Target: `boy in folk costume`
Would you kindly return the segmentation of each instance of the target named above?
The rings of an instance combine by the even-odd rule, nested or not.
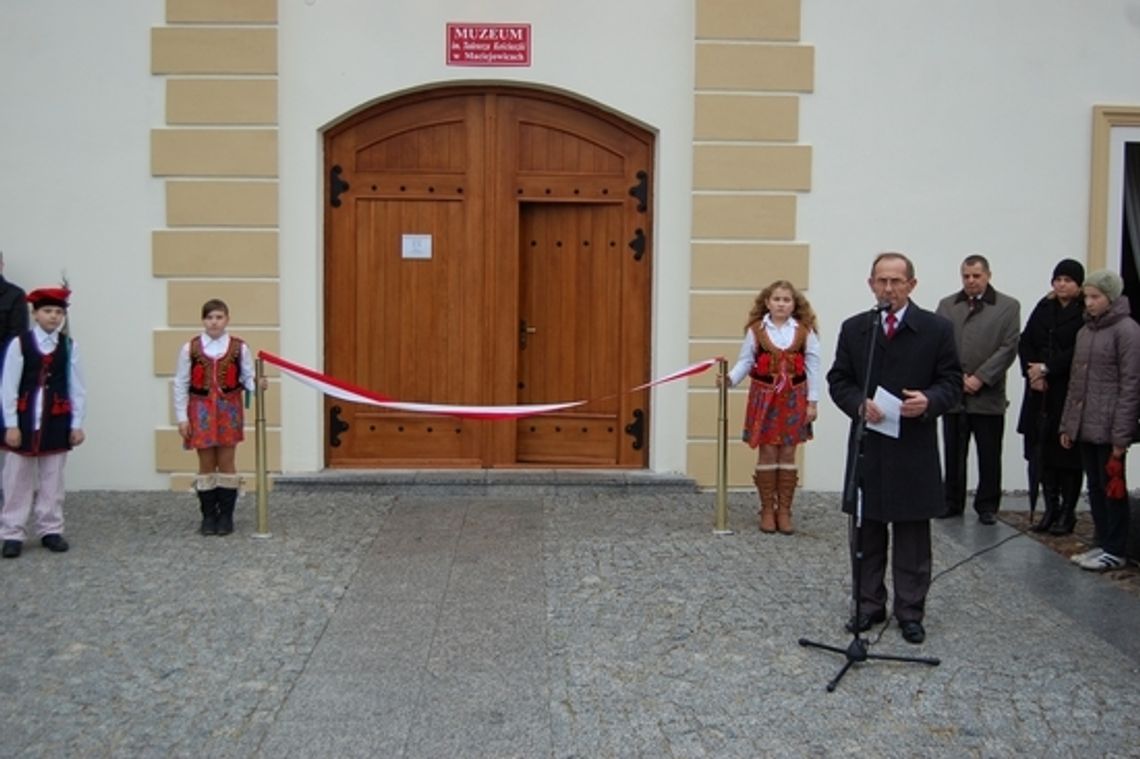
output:
[[[6,455],[3,472],[4,503],[0,515],[0,554],[5,558],[15,558],[21,555],[29,516],[34,516],[34,528],[45,548],[58,553],[68,551],[69,545],[63,536],[64,467],[69,449],[84,442],[83,422],[86,402],[86,391],[76,346],[70,338],[62,333],[70,291],[65,288],[41,288],[28,293],[27,300],[33,307],[33,328],[12,339],[5,352],[0,392],[4,418]]]
[[[811,424],[816,419],[819,388],[820,350],[815,314],[807,300],[790,282],[778,280],[759,293],[751,310],[743,343],[736,363],[729,373],[729,386],[736,386],[747,374],[751,380],[743,438],[751,447],[759,449],[754,480],[760,499],[759,529],[766,533],[793,534],[792,505],[798,478],[795,457],[796,446],[812,438]]]
[[[204,535],[227,535],[233,532],[233,516],[240,482],[236,470],[236,445],[243,440],[243,390],[251,391],[255,388],[252,356],[244,341],[225,332],[229,322],[228,308],[224,301],[208,300],[201,309],[204,331],[184,345],[179,353],[174,384],[174,401],[176,417],[185,448],[197,450],[199,469],[195,482],[202,518],[200,533]]]

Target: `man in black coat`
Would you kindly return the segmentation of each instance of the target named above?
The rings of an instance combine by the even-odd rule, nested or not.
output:
[[[863,559],[858,566],[860,591],[858,614],[848,622],[848,629],[863,631],[886,619],[887,592],[884,582],[889,546],[895,595],[893,610],[905,640],[920,644],[925,638],[923,620],[932,567],[930,521],[944,510],[936,418],[961,402],[962,378],[951,322],[914,304],[909,297],[917,283],[912,262],[902,253],[888,252],[876,256],[868,283],[878,303],[886,309],[881,320],[877,312],[857,314],[843,322],[838,341],[835,361],[827,376],[832,401],[852,419],[848,452],[857,451],[856,422],[861,415],[872,425],[886,421],[884,410],[872,400],[878,387],[901,400],[897,438],[868,429],[862,441],[862,465],[856,482],[862,497],[862,537]],[[865,384],[870,341],[874,341],[869,383]],[[852,519],[851,546],[853,561],[857,526]],[[844,512],[854,514],[855,502],[843,503]],[[859,461],[858,456],[848,455],[848,467]],[[871,398],[863,397],[863,385],[867,384]]]
[[[4,262],[2,252],[0,252],[0,350],[4,349],[12,338],[28,330],[29,321],[28,308],[25,291],[16,285],[8,281],[3,276]]]

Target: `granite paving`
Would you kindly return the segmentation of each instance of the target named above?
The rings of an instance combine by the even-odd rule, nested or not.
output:
[[[253,497],[242,496],[234,536],[199,537],[195,504],[187,493],[83,492],[69,494],[66,509],[70,553],[52,554],[30,541],[20,559],[0,561],[0,744],[6,757],[823,757],[873,754],[887,757],[1140,756],[1140,594],[1106,576],[1080,571],[1056,551],[1005,523],[983,527],[971,516],[934,523],[935,580],[928,601],[925,644],[906,645],[892,621],[867,633],[872,654],[938,657],[940,666],[884,661],[857,662],[831,693],[824,689],[846,657],[798,644],[803,637],[846,649],[850,593],[845,520],[834,493],[801,493],[794,536],[758,534],[751,496],[734,493],[729,500],[732,535],[713,535],[713,495],[677,488],[589,487],[539,480],[526,487],[417,486],[294,487],[270,498],[270,537],[253,537]]]

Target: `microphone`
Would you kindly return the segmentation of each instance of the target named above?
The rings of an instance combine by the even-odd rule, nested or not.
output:
[[[891,310],[891,304],[885,301],[876,304],[871,310],[872,312],[877,313],[882,313],[887,312]]]

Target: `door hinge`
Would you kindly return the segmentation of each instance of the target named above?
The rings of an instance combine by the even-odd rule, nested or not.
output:
[[[350,189],[350,184],[341,178],[342,170],[341,165],[334,165],[330,172],[330,205],[335,208],[339,208],[342,204],[340,195]]]
[[[339,406],[331,406],[329,414],[329,443],[331,447],[338,447],[341,445],[340,434],[348,430],[351,426],[340,418],[343,409]]]
[[[641,260],[646,250],[646,237],[643,229],[639,228],[635,230],[635,237],[627,244],[634,252],[634,258],[637,262]]]
[[[633,412],[633,421],[629,424],[625,426],[625,432],[634,438],[632,446],[634,450],[641,450],[644,443],[645,421],[645,415],[643,410],[636,408]]]
[[[633,186],[629,189],[629,195],[638,200],[637,212],[644,212],[647,210],[648,190],[648,173],[643,170],[639,170],[635,176],[639,180],[637,184]]]

